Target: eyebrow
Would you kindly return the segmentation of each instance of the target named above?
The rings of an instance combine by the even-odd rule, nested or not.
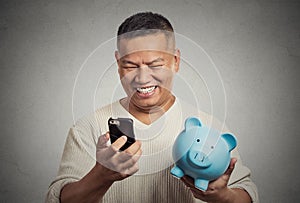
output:
[[[158,62],[163,62],[164,60],[165,59],[158,57],[160,58],[158,58],[144,64],[148,65]],[[138,66],[138,64],[134,62],[124,59],[121,59],[121,62],[125,64],[129,64]]]
[[[138,64],[131,61],[125,59],[121,59],[121,62],[124,64],[129,64],[138,66]]]

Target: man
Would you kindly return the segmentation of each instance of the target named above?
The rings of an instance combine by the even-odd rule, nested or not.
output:
[[[118,51],[115,52],[120,79],[127,96],[121,100],[99,109],[91,116],[81,119],[71,129],[66,142],[58,176],[51,185],[47,197],[47,202],[138,202],[224,202],[258,202],[256,188],[249,177],[251,172],[242,164],[236,149],[233,153],[233,158],[227,171],[219,178],[209,183],[208,191],[200,191],[194,187],[192,178],[185,176],[180,181],[170,175],[171,164],[170,155],[170,149],[174,140],[182,129],[184,118],[196,112],[183,110],[187,105],[181,103],[171,92],[174,74],[179,70],[180,56],[180,51],[175,48],[174,31],[168,20],[163,16],[149,12],[135,14],[127,19],[119,26],[117,43]],[[109,117],[129,117],[134,120],[137,138],[142,141],[137,141],[124,151],[118,151],[125,144],[127,137],[123,136],[110,145],[107,144],[110,137],[107,127],[107,121]],[[196,114],[207,124],[210,116],[200,112]],[[103,135],[99,136],[99,130]]]

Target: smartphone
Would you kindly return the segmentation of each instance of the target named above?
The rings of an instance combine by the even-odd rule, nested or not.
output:
[[[114,118],[109,118],[108,123],[110,135],[111,143],[115,142],[118,138],[124,135],[127,136],[127,142],[119,149],[122,151],[124,151],[126,149],[136,141],[135,138],[133,127],[133,120],[129,118],[118,118],[112,119]]]

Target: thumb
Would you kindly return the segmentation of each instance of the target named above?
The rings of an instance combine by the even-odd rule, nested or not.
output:
[[[113,142],[111,146],[114,148],[112,149],[118,150],[126,143],[127,139],[128,138],[124,135],[119,138],[114,142]]]
[[[230,178],[230,176],[233,171],[235,167],[235,165],[237,161],[237,159],[235,158],[231,158],[231,160],[228,168],[224,174],[224,175],[228,175]]]

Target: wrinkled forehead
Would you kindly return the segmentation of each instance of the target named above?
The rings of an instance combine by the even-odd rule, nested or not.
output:
[[[174,54],[175,48],[173,35],[166,35],[166,33],[159,32],[157,33],[152,33],[144,35],[130,36],[131,37],[124,36],[120,36],[118,42],[118,49],[120,56],[121,57],[134,53],[139,52],[150,51]]]

